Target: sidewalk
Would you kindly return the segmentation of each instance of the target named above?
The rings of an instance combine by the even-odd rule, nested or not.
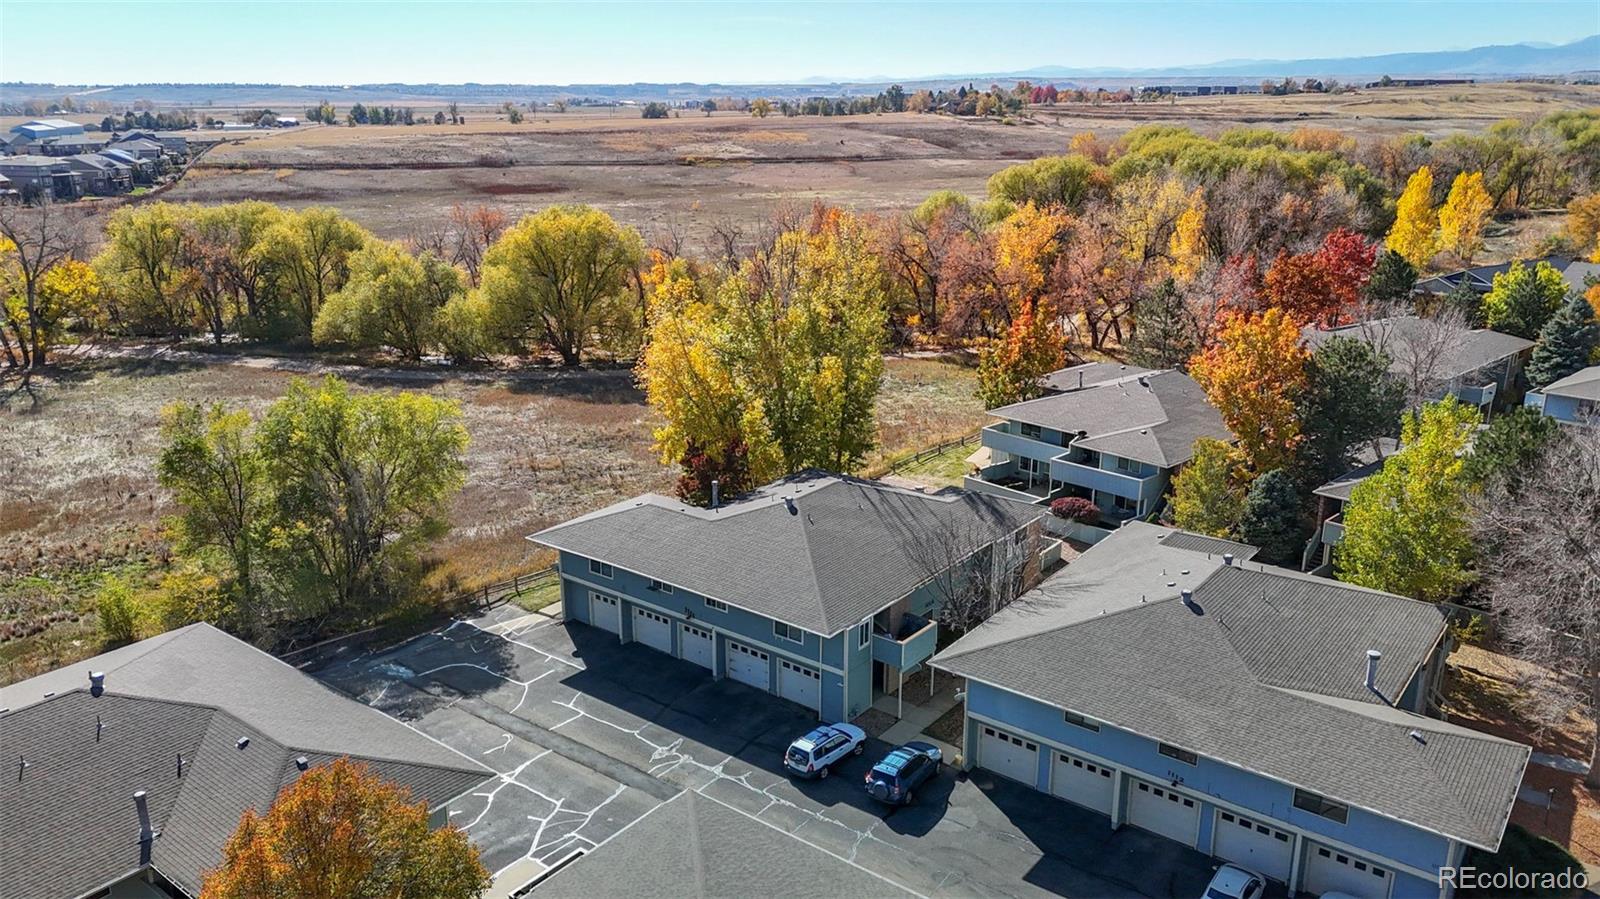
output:
[[[916,701],[915,690],[904,689],[904,703],[902,717],[881,735],[881,739],[893,745],[897,745],[916,740],[929,742],[939,747],[947,764],[960,752],[958,748],[928,735],[923,731],[961,702],[955,695],[957,688],[954,682],[945,685],[929,699],[926,693],[921,694],[921,701]],[[893,695],[883,695],[873,704],[873,708],[893,715],[901,708],[900,699]]]

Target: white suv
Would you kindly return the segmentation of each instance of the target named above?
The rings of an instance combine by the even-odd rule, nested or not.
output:
[[[866,735],[861,729],[849,724],[821,725],[792,743],[784,754],[784,766],[791,773],[805,777],[827,778],[831,766],[847,755],[858,755],[863,752]]]

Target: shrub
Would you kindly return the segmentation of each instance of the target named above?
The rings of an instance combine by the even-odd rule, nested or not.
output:
[[[97,608],[101,633],[107,644],[116,645],[132,642],[138,635],[141,605],[139,597],[133,587],[123,578],[111,578],[103,585],[97,596]]]
[[[1089,524],[1097,522],[1100,516],[1100,511],[1098,507],[1092,500],[1082,497],[1066,497],[1052,501],[1049,507],[1051,514],[1059,518]]]
[[[1491,854],[1478,849],[1469,850],[1463,865],[1475,867],[1480,880],[1490,880],[1498,873],[1513,872],[1520,876],[1533,875],[1530,888],[1519,890],[1459,890],[1458,897],[1557,897],[1574,894],[1574,889],[1558,887],[1560,875],[1565,874],[1568,883],[1585,869],[1570,852],[1551,840],[1534,834],[1516,824],[1511,824],[1506,831],[1499,852]],[[1553,882],[1549,885],[1542,884],[1540,875],[1550,875]]]

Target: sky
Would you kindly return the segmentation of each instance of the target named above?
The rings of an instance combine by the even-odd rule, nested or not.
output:
[[[94,84],[157,82],[239,82],[295,84],[418,83],[570,83],[799,81],[817,77],[862,80],[1029,69],[1038,66],[1142,67],[1206,63],[1228,59],[1351,56],[1525,42],[1565,43],[1600,31],[1600,3],[1595,0],[1385,0],[1209,2],[911,2],[565,2],[450,2],[227,0],[84,2],[73,0],[0,0],[0,81]]]

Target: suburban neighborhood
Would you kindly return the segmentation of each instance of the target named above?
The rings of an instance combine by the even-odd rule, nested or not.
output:
[[[1262,2],[799,3],[794,0],[291,5],[19,0],[6,6],[0,47],[0,899],[1584,899],[1600,884],[1600,43],[1593,0],[1530,0],[1505,9],[1465,0],[1397,0],[1362,18],[1350,4]]]

